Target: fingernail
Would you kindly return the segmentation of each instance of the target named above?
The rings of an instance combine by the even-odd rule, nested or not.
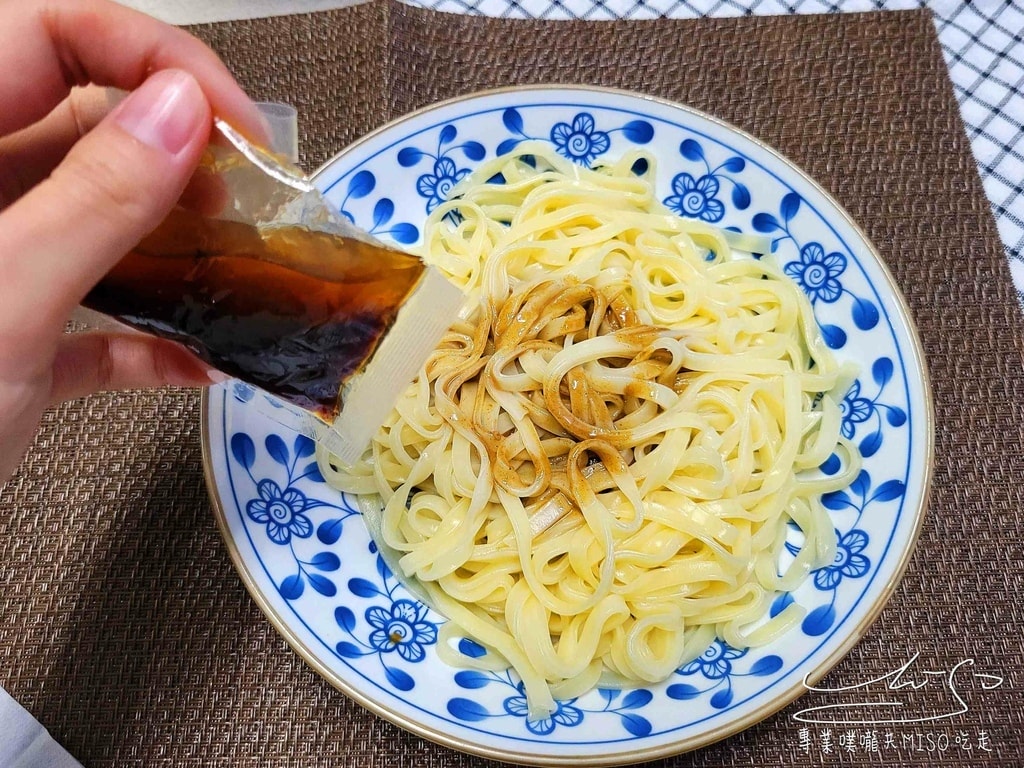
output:
[[[207,370],[206,374],[207,376],[213,384],[222,384],[231,380],[233,378],[216,369],[211,368]]]
[[[192,76],[182,71],[169,70],[156,73],[120,103],[114,112],[115,121],[126,131],[145,144],[174,155],[181,151],[200,128],[205,118],[204,111],[201,107],[204,97],[197,83]]]

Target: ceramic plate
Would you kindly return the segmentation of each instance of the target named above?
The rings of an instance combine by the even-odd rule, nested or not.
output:
[[[858,444],[865,457],[864,470],[848,489],[825,497],[840,539],[836,560],[813,574],[799,590],[776,598],[773,614],[794,600],[808,610],[802,624],[772,646],[747,650],[716,643],[662,684],[629,690],[599,690],[565,702],[545,721],[528,720],[525,696],[515,675],[454,669],[437,659],[438,627],[444,620],[411,597],[379,557],[353,501],[325,485],[315,465],[311,440],[287,430],[266,414],[276,404],[244,383],[230,382],[210,390],[203,408],[207,479],[228,547],[247,587],[272,622],[307,661],[338,688],[381,716],[427,738],[473,753],[511,761],[590,765],[631,763],[692,749],[746,728],[786,705],[849,651],[888,599],[908,559],[922,520],[930,472],[933,422],[921,351],[905,305],[890,275],[862,232],[819,186],[776,152],[731,126],[684,107],[622,92],[585,88],[539,87],[490,92],[443,103],[403,118],[359,141],[320,169],[316,181],[332,203],[363,229],[407,247],[417,243],[426,216],[473,167],[527,138],[545,141],[573,161],[589,167],[641,147],[657,158],[658,195],[671,210],[718,225],[769,236],[786,273],[807,292],[824,335],[838,357],[858,363],[860,375],[844,398],[842,432]],[[470,658],[482,650],[466,639],[458,649]],[[836,471],[834,456],[822,471]]]

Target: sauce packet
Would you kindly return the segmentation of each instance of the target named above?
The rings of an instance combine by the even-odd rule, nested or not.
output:
[[[258,407],[275,421],[322,442],[345,465],[357,461],[397,400],[456,317],[464,295],[439,272],[414,256],[381,244],[336,212],[304,174],[286,159],[255,146],[224,121],[216,120],[210,145],[175,209],[90,292],[82,304],[139,330],[179,342],[216,369],[264,390],[276,399]]]

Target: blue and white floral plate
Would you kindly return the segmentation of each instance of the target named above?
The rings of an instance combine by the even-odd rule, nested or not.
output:
[[[634,148],[645,148],[657,158],[659,195],[670,209],[717,224],[771,236],[777,256],[810,297],[827,341],[841,358],[859,363],[861,373],[843,401],[843,433],[857,442],[865,457],[864,470],[849,489],[826,497],[840,539],[837,557],[797,591],[777,598],[772,613],[794,600],[808,608],[803,624],[769,647],[744,651],[717,642],[662,684],[633,690],[599,690],[566,702],[546,721],[529,721],[523,691],[514,675],[453,669],[439,660],[436,651],[440,618],[403,589],[377,553],[353,501],[325,486],[313,459],[313,443],[267,417],[266,396],[239,382],[212,388],[204,403],[203,437],[208,482],[227,545],[249,591],[280,632],[321,675],[375,713],[429,739],[487,757],[527,763],[594,765],[632,763],[693,749],[746,728],[781,708],[819,678],[857,642],[895,588],[918,534],[926,502],[932,455],[932,409],[919,342],[895,283],[863,233],[818,185],[773,150],[730,126],[688,108],[627,93],[589,88],[535,87],[490,92],[449,101],[402,118],[364,138],[329,162],[315,177],[330,201],[362,228],[407,247],[416,243],[426,216],[473,167],[527,138],[547,141],[573,162],[592,166]],[[466,639],[458,648],[471,658],[481,649]]]

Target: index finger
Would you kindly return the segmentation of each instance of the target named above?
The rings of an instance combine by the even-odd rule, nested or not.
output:
[[[0,16],[4,17],[3,45],[0,49],[0,71],[21,73],[16,77],[0,79],[0,102],[6,106],[0,113],[0,135],[10,133],[42,119],[67,96],[73,86],[89,83],[131,90],[142,84],[151,73],[164,69],[186,69],[199,83],[215,114],[240,129],[250,140],[265,141],[263,122],[255,106],[213,51],[189,33],[107,0],[0,0]]]

